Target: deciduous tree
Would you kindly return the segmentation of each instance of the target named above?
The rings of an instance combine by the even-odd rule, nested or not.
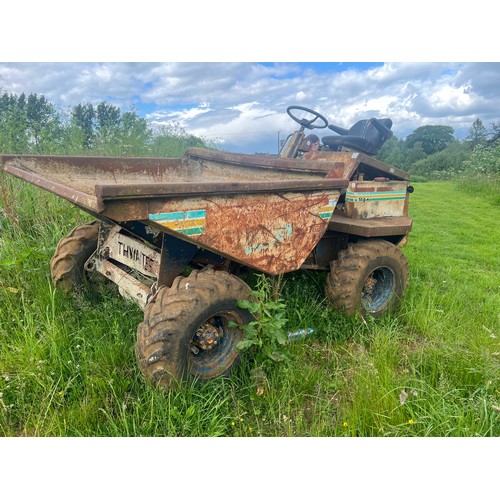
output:
[[[486,143],[488,137],[488,133],[481,120],[477,118],[469,129],[467,138],[466,139],[469,143],[472,149],[477,145]]]
[[[405,143],[407,148],[412,148],[416,143],[421,142],[422,150],[428,155],[433,154],[446,148],[450,143],[454,141],[454,130],[451,126],[437,125],[425,125],[414,130],[406,139]]]
[[[78,104],[73,108],[72,113],[73,124],[80,128],[83,134],[83,145],[88,148],[92,147],[95,135],[95,125],[96,113],[92,104],[90,102],[85,104]]]

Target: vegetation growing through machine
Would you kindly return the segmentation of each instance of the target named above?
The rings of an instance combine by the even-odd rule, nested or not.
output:
[[[256,383],[246,359],[226,378],[199,385],[189,384],[181,391],[164,392],[144,384],[135,365],[133,349],[137,324],[142,320],[141,310],[120,299],[105,283],[97,283],[72,300],[52,288],[47,265],[61,237],[90,218],[56,197],[2,175],[0,262],[0,299],[3,314],[0,324],[0,435],[49,435],[294,436],[380,435],[391,436],[498,436],[500,404],[499,359],[500,260],[493,243],[500,238],[497,225],[489,224],[487,240],[481,223],[499,219],[499,144],[493,137],[477,133],[467,141],[454,141],[408,165],[393,163],[411,171],[419,166],[423,184],[418,183],[409,210],[415,222],[410,241],[404,251],[410,266],[409,286],[398,311],[376,321],[369,317],[360,322],[327,308],[323,292],[326,273],[301,272],[285,277],[282,282],[262,277],[260,284],[249,281],[280,316],[271,314],[269,324],[280,329],[277,352],[292,355],[289,363],[268,363],[265,373]],[[5,137],[13,122],[0,135],[1,152],[25,152],[116,155],[116,143],[97,128],[93,137],[75,129],[72,136],[89,142],[66,143],[60,136],[56,141],[45,128],[32,125],[24,144],[10,148],[21,135]],[[137,135],[129,136],[131,146],[120,150],[120,154],[153,154],[154,134],[144,143]],[[283,332],[312,327],[315,333],[302,342],[283,346]],[[412,147],[396,140],[400,154],[419,154],[416,140]],[[175,143],[166,155],[183,148],[171,135],[165,135],[162,144]],[[456,159],[452,169],[433,167],[447,165],[448,155]],[[451,182],[432,182],[445,173]],[[382,150],[381,157],[397,149]],[[46,127],[58,128],[49,119]]]

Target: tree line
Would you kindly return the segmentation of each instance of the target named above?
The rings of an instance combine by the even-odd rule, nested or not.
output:
[[[500,161],[500,122],[491,123],[489,131],[484,125],[478,117],[469,128],[467,137],[463,140],[455,140],[453,127],[441,125],[427,125],[419,127],[404,139],[399,139],[394,136],[385,143],[376,158],[409,172],[413,179],[419,180],[434,179],[452,179],[461,175],[486,173],[490,175],[500,175],[500,169],[497,165]]]
[[[42,95],[33,95],[1,93],[0,98],[0,152],[15,154],[37,154],[181,157],[188,147],[218,147],[218,145],[187,133],[177,124],[154,128],[133,109],[123,112],[116,106],[104,101],[99,104],[81,103],[67,109],[57,108]],[[376,157],[380,160],[409,172],[413,180],[448,179],[470,173],[483,176],[488,175],[500,176],[500,122],[491,123],[488,130],[479,118],[470,127],[466,140],[455,140],[453,127],[441,125],[425,125],[416,129],[403,140],[394,136],[385,143]]]
[[[133,109],[123,112],[116,106],[104,101],[97,105],[89,103],[79,104],[68,109],[57,108],[42,95],[32,94],[27,96],[23,93],[19,95],[6,93],[1,93],[0,98],[0,152],[14,154],[47,154],[128,156],[181,156],[188,147],[210,145],[201,138],[188,134],[177,124],[154,128]]]

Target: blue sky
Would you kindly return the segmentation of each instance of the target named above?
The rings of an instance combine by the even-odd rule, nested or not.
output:
[[[394,121],[393,129],[397,137],[404,137],[420,126],[431,124],[451,125],[459,137],[464,137],[476,118],[480,118],[486,127],[500,120],[500,63],[378,62],[216,62],[181,62],[165,63],[143,62],[63,62],[45,63],[9,62],[0,64],[0,91],[12,93],[41,93],[62,109],[84,102],[98,103],[104,100],[121,107],[124,111],[133,108],[155,126],[178,124],[188,132],[216,142],[227,151],[276,153],[279,134],[281,139],[297,127],[286,113],[287,106],[295,104],[312,108],[323,114],[332,123],[348,128],[359,119],[373,117],[389,117]],[[329,133],[318,131],[320,136]]]

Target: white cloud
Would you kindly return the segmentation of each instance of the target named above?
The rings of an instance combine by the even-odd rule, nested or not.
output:
[[[277,144],[277,136],[280,130],[287,131],[291,128],[290,120],[287,115],[280,114],[273,110],[262,106],[256,102],[251,102],[229,108],[237,113],[225,121],[216,121],[212,124],[197,127],[194,123],[191,133],[214,140],[217,139],[237,150],[245,150],[245,143],[252,144],[254,148],[261,142]]]
[[[171,122],[175,122],[183,127],[187,127],[190,121],[203,114],[211,111],[210,104],[207,102],[202,102],[198,106],[175,111],[157,111],[146,115],[146,119],[155,124],[160,125]]]
[[[300,102],[305,100],[306,99],[306,95],[303,91],[299,91],[296,95],[295,97],[296,101]]]
[[[432,94],[429,98],[429,103],[438,109],[441,108],[446,109],[451,108],[459,110],[466,109],[473,101],[475,96],[474,96],[468,91],[467,87],[462,86],[457,88],[450,85],[446,84]]]

